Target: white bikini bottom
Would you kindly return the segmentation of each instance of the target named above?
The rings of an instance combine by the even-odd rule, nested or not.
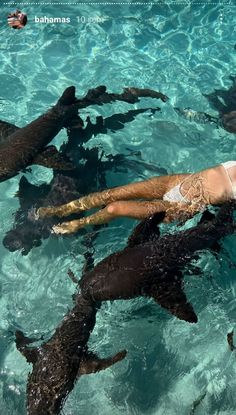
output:
[[[181,194],[180,189],[183,182],[181,182],[175,186],[170,190],[164,194],[163,199],[165,201],[187,203],[185,204],[191,203],[188,199]],[[221,164],[224,168],[228,176],[230,183],[231,183],[233,198],[236,199],[236,183],[233,183],[232,179],[228,171],[231,167],[235,167],[236,165],[236,161],[228,161]]]
[[[181,182],[180,184],[178,184],[170,190],[164,194],[163,199],[165,201],[174,202],[189,203],[191,202],[180,193],[180,188],[182,184]]]

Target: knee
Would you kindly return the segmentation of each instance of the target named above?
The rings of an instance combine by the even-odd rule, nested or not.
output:
[[[123,203],[119,202],[113,202],[108,205],[107,206],[107,211],[110,215],[115,216],[117,216],[122,215],[123,209]]]

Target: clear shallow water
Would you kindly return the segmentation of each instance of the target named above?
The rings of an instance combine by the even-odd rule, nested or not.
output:
[[[149,163],[160,165],[169,172],[192,171],[234,158],[235,136],[212,125],[200,125],[180,117],[174,112],[173,107],[189,107],[216,115],[202,94],[217,88],[230,86],[229,75],[235,73],[235,5],[185,5],[151,6],[118,5],[96,6],[86,5],[80,6],[65,5],[57,6],[27,6],[27,12],[31,19],[35,16],[69,16],[73,18],[71,25],[36,25],[31,21],[21,32],[1,28],[0,61],[0,117],[21,126],[30,121],[55,102],[65,87],[75,84],[79,96],[95,85],[105,84],[110,91],[119,92],[125,86],[147,87],[159,90],[171,97],[168,103],[144,99],[136,107],[162,106],[162,110],[151,117],[147,114],[141,114],[121,131],[98,136],[87,144],[91,147],[99,145],[108,153],[124,152],[126,147],[141,151],[143,159]],[[169,415],[190,414],[193,401],[206,392],[205,397],[194,413],[230,415],[235,412],[235,385],[236,356],[228,350],[226,335],[234,327],[236,318],[235,283],[235,268],[231,268],[225,254],[220,262],[208,253],[202,255],[199,262],[203,271],[202,277],[185,277],[186,292],[199,317],[198,325],[190,325],[173,318],[150,300],[138,299],[131,301],[104,304],[97,317],[97,323],[90,341],[90,348],[104,356],[124,348],[128,348],[128,357],[121,363],[101,373],[81,378],[66,402],[64,410],[65,415],[90,414],[128,414]],[[30,368],[16,350],[14,344],[14,330],[19,327],[28,335],[49,337],[72,303],[71,296],[75,288],[66,273],[69,267],[79,276],[83,263],[83,248],[79,237],[65,240],[47,239],[40,248],[33,249],[25,258],[18,253],[10,253],[0,244],[1,265],[0,318],[0,411],[4,414],[24,415],[26,377]],[[96,242],[96,261],[123,247],[135,222],[120,219],[102,231]],[[1,184],[0,201],[0,239],[10,229],[18,202],[14,195],[18,188],[19,176]],[[133,106],[122,103],[83,110],[82,115],[110,115],[116,112],[125,112]],[[110,186],[150,176],[150,172],[145,170],[139,174],[132,172],[128,174],[108,174],[107,181]],[[33,184],[40,184],[52,176],[51,170],[34,166],[27,177]],[[107,17],[104,24],[77,24],[75,15],[85,16],[98,15]],[[224,245],[231,260],[235,255],[235,237],[226,238]],[[63,130],[54,141],[59,146],[67,137]]]

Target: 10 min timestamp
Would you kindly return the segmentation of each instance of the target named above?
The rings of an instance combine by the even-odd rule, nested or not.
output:
[[[96,23],[104,23],[106,19],[105,17],[101,16],[85,16],[81,15],[83,16],[77,16],[77,22],[80,23],[84,24],[89,23],[91,24]]]

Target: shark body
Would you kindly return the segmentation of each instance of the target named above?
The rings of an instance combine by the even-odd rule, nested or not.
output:
[[[197,323],[197,316],[192,306],[188,301],[183,290],[183,276],[182,271],[198,251],[206,249],[214,249],[221,238],[236,231],[232,216],[233,206],[229,204],[222,207],[217,217],[211,220],[206,220],[194,227],[175,234],[167,234],[160,236],[157,224],[163,219],[162,214],[157,214],[138,225],[130,239],[126,248],[109,256],[97,264],[93,270],[84,275],[80,283],[81,292],[85,298],[91,298],[95,301],[103,301],[119,299],[130,299],[140,296],[151,297],[161,306],[180,319],[193,323]]]
[[[16,175],[20,170],[24,169],[33,163],[37,162],[36,157],[45,150],[45,148],[63,127],[67,126],[70,120],[77,116],[78,110],[76,103],[75,92],[75,87],[71,86],[66,89],[56,104],[44,114],[21,129],[12,124],[2,121],[0,123],[0,182],[8,179]]]

